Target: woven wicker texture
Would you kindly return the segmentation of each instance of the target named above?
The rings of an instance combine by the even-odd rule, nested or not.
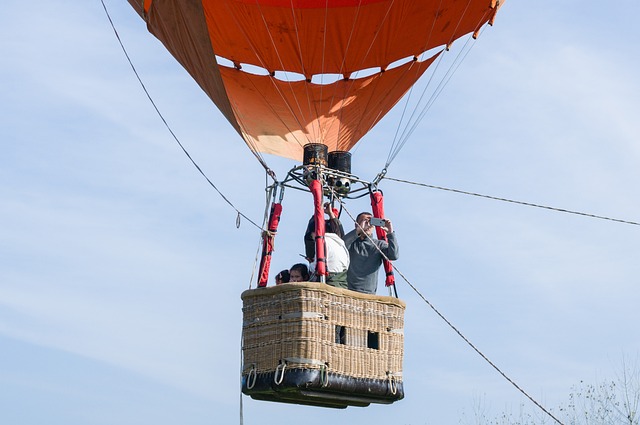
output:
[[[327,367],[327,371],[357,378],[386,379],[392,374],[397,382],[402,380],[403,334],[405,304],[396,298],[364,294],[329,286],[324,284],[303,282],[249,290],[243,292],[243,356],[244,372],[254,366],[257,373],[273,372],[282,361],[286,361],[287,368],[305,368],[318,369]]]

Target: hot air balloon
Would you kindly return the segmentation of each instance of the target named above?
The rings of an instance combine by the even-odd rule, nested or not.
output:
[[[371,183],[352,175],[350,150],[386,115],[436,60],[458,38],[478,31],[486,24],[492,22],[502,2],[498,0],[128,0],[149,28],[203,89],[255,155],[266,153],[302,161],[302,165],[293,168],[282,182],[274,184],[270,218],[264,236],[258,288],[243,292],[243,392],[255,399],[331,407],[365,406],[371,403],[391,403],[403,398],[402,372],[404,303],[393,296],[366,295],[324,285],[324,227],[323,200],[370,195],[374,217],[384,217],[383,199],[375,181]],[[286,185],[312,191],[314,200],[319,283],[299,283],[266,288],[273,242],[282,210],[282,191]],[[386,285],[393,288],[394,280],[391,265],[385,261]],[[377,226],[378,238],[385,238],[384,231]]]

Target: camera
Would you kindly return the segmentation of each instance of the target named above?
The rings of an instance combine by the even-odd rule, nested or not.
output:
[[[384,227],[386,223],[386,222],[384,219],[372,217],[370,220],[370,224],[377,227]]]

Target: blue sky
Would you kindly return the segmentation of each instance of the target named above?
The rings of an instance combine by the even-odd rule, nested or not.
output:
[[[0,15],[0,133],[3,146],[0,169],[0,422],[16,424],[174,424],[235,423],[239,417],[241,294],[249,285],[260,234],[246,220],[236,229],[236,214],[211,188],[187,160],[153,110],[126,62],[99,2],[23,2],[7,0]],[[640,222],[640,120],[638,1],[629,0],[603,4],[568,1],[506,2],[493,26],[485,31],[391,167],[388,176]],[[572,384],[614,376],[624,355],[634,357],[638,354],[640,227],[554,212],[385,181],[386,213],[393,220],[402,248],[398,269],[457,327],[518,384],[551,409],[566,401]],[[338,411],[243,400],[244,423],[330,423],[473,424],[474,409],[496,414],[529,403],[444,324],[402,280],[397,289],[407,304],[404,378],[406,399],[393,405]],[[153,98],[177,135],[207,174],[244,214],[259,222],[264,206],[264,172],[238,137],[196,85],[148,32],[126,1],[106,1],[117,28]],[[311,200],[304,192],[288,191],[273,265],[276,271],[298,261]],[[395,110],[354,150],[353,172],[370,179],[382,168],[400,117]],[[265,157],[281,179],[294,162]],[[366,202],[354,201],[347,208],[356,212],[367,208]]]

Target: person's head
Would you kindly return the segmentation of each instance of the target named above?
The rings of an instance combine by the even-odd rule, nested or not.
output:
[[[278,285],[284,283],[288,283],[290,280],[290,275],[289,270],[282,270],[277,274],[275,278],[277,286]]]
[[[370,221],[372,217],[372,214],[368,212],[361,212],[356,219],[356,229],[358,230],[358,234],[360,234],[360,229],[364,230],[370,237],[373,231],[373,226],[371,226]]]
[[[308,222],[308,224],[305,233],[305,238],[309,237],[309,235],[314,234],[315,230],[315,219],[313,215]]]
[[[337,234],[340,238],[344,238],[344,232],[342,226],[342,225],[338,220],[338,222],[330,220],[325,220],[325,233],[333,233]]]
[[[305,239],[315,239],[315,218],[316,217],[312,216],[309,221],[305,233]],[[331,220],[324,220],[325,226],[325,233],[336,233],[334,228],[331,224]],[[342,237],[344,235],[338,235]]]
[[[308,261],[312,261],[315,257],[315,220],[312,216],[308,223],[307,229],[306,229],[304,237],[305,251],[305,255]]]
[[[290,279],[289,277],[289,282],[304,282],[309,281],[309,274],[308,267],[304,264],[298,263],[293,265],[289,271]]]

